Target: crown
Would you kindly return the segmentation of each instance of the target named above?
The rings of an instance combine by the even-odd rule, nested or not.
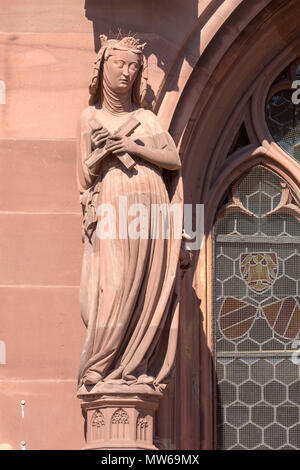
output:
[[[129,50],[133,52],[140,53],[142,53],[143,50],[146,44],[147,43],[141,43],[139,39],[133,36],[129,36],[121,37],[119,32],[118,38],[112,39],[108,39],[106,35],[100,35],[100,40],[101,48],[108,47],[110,47],[114,49],[125,50]]]

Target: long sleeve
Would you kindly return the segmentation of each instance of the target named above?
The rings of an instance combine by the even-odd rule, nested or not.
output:
[[[89,121],[92,116],[92,112],[90,107],[84,110],[81,115],[79,120],[77,132],[77,182],[80,192],[83,192],[91,187],[95,181],[97,175],[90,171],[85,164],[85,161],[91,153],[91,129],[89,125]]]

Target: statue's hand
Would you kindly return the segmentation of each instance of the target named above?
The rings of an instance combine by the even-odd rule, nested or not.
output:
[[[107,140],[106,149],[110,152],[115,155],[121,153],[127,153],[133,155],[134,155],[139,152],[138,151],[138,147],[140,147],[131,139],[129,137],[116,135],[111,135]]]
[[[100,128],[92,130],[91,139],[91,141],[93,149],[95,149],[104,146],[107,141],[108,137],[112,136],[111,135],[107,129],[105,127],[101,126]]]

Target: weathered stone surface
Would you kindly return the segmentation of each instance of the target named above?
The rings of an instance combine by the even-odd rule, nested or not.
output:
[[[36,286],[26,287],[12,287],[0,287],[0,298],[2,317],[1,332],[0,339],[6,343],[6,365],[0,365],[1,371],[1,379],[13,379],[17,385],[18,380],[53,380],[76,379],[78,364],[85,332],[79,316],[78,295],[78,287],[40,287]]]
[[[36,139],[63,138],[75,138],[78,114],[87,101],[87,88],[89,77],[89,65],[92,59],[92,39],[90,34],[80,33],[13,33],[0,33],[0,76],[6,86],[6,104],[0,107],[0,138]]]
[[[80,215],[74,214],[34,213],[17,213],[13,212],[7,213],[0,212],[0,242],[1,246],[0,261],[0,285],[58,285],[75,286],[79,285],[81,256],[81,224]]]
[[[76,184],[74,177],[76,169],[75,142],[71,140],[2,140],[0,147],[0,211],[43,212],[69,212],[80,213],[79,199],[76,190]]]

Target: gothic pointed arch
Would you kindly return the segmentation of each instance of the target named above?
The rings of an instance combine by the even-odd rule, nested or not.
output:
[[[186,203],[205,204],[204,239],[200,250],[194,254],[192,272],[187,274],[182,282],[181,322],[180,339],[174,389],[170,389],[171,402],[176,409],[176,403],[183,403],[176,415],[177,429],[193,428],[193,435],[174,437],[180,448],[196,448],[207,449],[216,448],[215,424],[218,411],[216,407],[218,390],[215,385],[214,322],[214,281],[216,262],[214,252],[217,215],[226,204],[232,204],[232,191],[236,184],[257,168],[262,168],[286,185],[281,206],[286,212],[275,217],[294,217],[297,223],[295,206],[293,215],[287,213],[291,204],[298,207],[297,201],[300,185],[299,161],[282,148],[271,133],[266,120],[266,106],[270,97],[269,92],[278,80],[284,79],[282,73],[298,60],[300,47],[299,30],[300,25],[299,2],[275,0],[268,2],[254,1],[248,21],[244,3],[240,2],[219,27],[207,42],[196,59],[194,68],[184,75],[184,79],[177,102],[170,92],[160,103],[159,113],[165,120],[179,148],[183,164],[183,176]],[[237,145],[241,128],[245,137],[244,145]],[[266,432],[260,426],[258,434]]]

